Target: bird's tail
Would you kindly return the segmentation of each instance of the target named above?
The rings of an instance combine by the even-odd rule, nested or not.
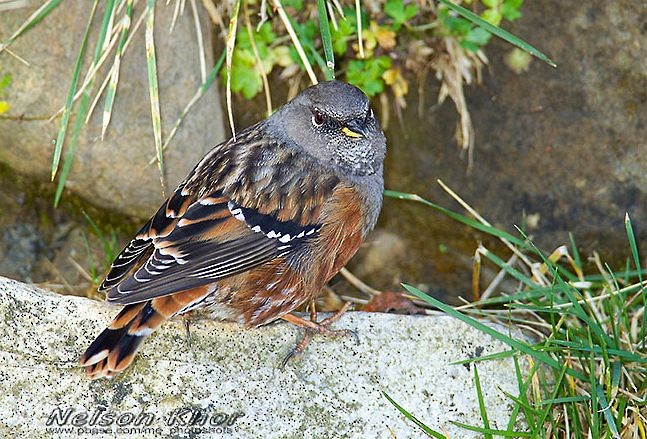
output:
[[[198,302],[207,294],[206,288],[202,287],[162,297],[156,298],[146,302],[126,305],[107,328],[100,334],[88,348],[80,359],[80,364],[85,367],[88,378],[92,379],[104,377],[111,378],[128,367],[133,360],[138,348],[145,339],[166,320],[184,311],[189,307]]]

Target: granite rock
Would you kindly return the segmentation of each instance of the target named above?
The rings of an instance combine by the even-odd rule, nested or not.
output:
[[[145,343],[131,368],[113,380],[88,381],[77,362],[81,353],[117,311],[113,306],[79,297],[61,296],[5,278],[0,278],[0,399],[0,435],[19,437],[72,437],[97,435],[99,427],[110,432],[103,437],[197,437],[199,433],[232,437],[296,438],[325,437],[366,438],[419,437],[422,433],[384,398],[382,390],[428,425],[453,437],[478,437],[475,433],[459,429],[452,421],[482,426],[475,387],[473,366],[450,364],[458,360],[507,350],[506,346],[448,316],[411,316],[349,312],[335,326],[357,330],[361,340],[315,338],[302,357],[281,369],[279,363],[300,337],[300,330],[284,322],[246,331],[236,324],[202,319],[191,323],[190,343],[181,320],[167,323]],[[513,403],[503,393],[518,394],[512,359],[480,362],[478,368],[491,428],[506,428]],[[196,413],[201,420],[193,431],[183,423]],[[100,426],[100,418],[110,425]]]
[[[65,188],[98,206],[138,217],[148,217],[158,208],[163,199],[157,166],[148,164],[155,154],[146,65],[144,27],[140,26],[122,60],[120,78],[111,121],[104,142],[100,139],[103,108],[103,97],[80,134],[74,162]],[[30,62],[28,67],[5,52],[0,55],[1,72],[13,76],[4,98],[11,104],[11,110],[0,118],[0,161],[17,171],[43,181],[49,181],[53,148],[61,117],[48,122],[49,117],[63,107],[72,76],[72,72],[93,2],[71,0],[58,7],[42,22],[16,40],[9,48]],[[175,5],[158,2],[155,18],[155,38],[163,140],[202,83],[195,24],[189,7],[179,16],[173,32],[169,33]],[[223,140],[225,136],[217,88],[213,85],[188,114],[165,155],[167,186],[171,191],[211,147]],[[0,13],[0,41],[4,41],[33,11],[31,7],[26,7]],[[100,6],[94,21],[94,32],[89,39],[82,76],[93,53],[103,11]],[[207,67],[213,64],[211,40],[208,36],[209,24],[205,13],[201,9]],[[134,8],[133,23],[137,20],[146,6],[141,4]],[[92,100],[106,73],[105,68],[95,83]],[[68,141],[74,122],[74,113],[69,124]],[[111,66],[114,55],[111,54],[105,64]]]

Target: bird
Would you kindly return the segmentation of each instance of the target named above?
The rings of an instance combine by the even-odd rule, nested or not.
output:
[[[301,353],[313,333],[332,335],[347,334],[351,331],[334,331],[328,327],[347,309],[348,304],[334,316],[317,323],[314,301],[321,289],[351,258],[376,224],[382,204],[384,158],[386,153],[386,138],[367,97],[358,87],[334,79],[310,86],[269,116],[214,147],[208,152],[118,255],[98,289],[106,294],[106,301],[124,306],[107,328],[91,344],[79,360],[89,378],[111,378],[131,365],[140,344],[167,319],[201,309],[212,318],[237,322],[250,329],[282,319],[305,329],[307,334],[292,353]],[[311,305],[311,321],[291,312],[304,304]]]

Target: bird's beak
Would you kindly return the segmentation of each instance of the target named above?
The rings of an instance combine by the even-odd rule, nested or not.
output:
[[[366,128],[361,120],[357,119],[353,119],[348,121],[346,125],[342,129],[343,134],[351,138],[367,138],[367,132]]]

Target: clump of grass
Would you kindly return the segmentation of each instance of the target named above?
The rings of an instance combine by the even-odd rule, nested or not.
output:
[[[165,139],[160,117],[160,100],[156,64],[154,15],[158,2],[147,0],[144,5],[134,0],[109,0],[102,2],[95,0],[88,14],[86,29],[80,43],[77,58],[71,73],[71,78],[66,99],[60,110],[50,117],[50,121],[60,117],[59,129],[52,157],[51,180],[56,181],[55,206],[59,204],[74,159],[80,133],[95,109],[100,98],[104,97],[102,129],[102,140],[109,128],[119,83],[122,58],[139,29],[145,22],[146,57],[146,68],[148,72],[148,84],[154,140],[155,160],[158,164],[162,191],[165,186],[163,152],[170,143],[186,114],[214,81],[215,74],[207,76],[204,47],[201,37],[202,32],[196,10],[197,6],[194,0],[189,1],[198,37],[198,48],[202,78],[202,83]],[[9,46],[24,33],[40,23],[61,4],[61,0],[48,0],[39,8],[5,41],[0,44],[0,53],[4,51],[26,63],[22,57],[10,50]],[[81,68],[88,49],[88,37],[93,27],[96,14],[101,17],[98,26],[98,36],[91,61],[86,71]],[[186,0],[176,0],[171,28],[173,28],[178,16],[185,8]]]
[[[550,253],[540,250],[520,228],[514,235],[493,227],[472,210],[475,219],[450,211],[414,195],[387,191],[388,196],[421,202],[465,224],[503,240],[513,254],[507,259],[480,246],[476,254],[499,268],[501,275],[496,277],[495,284],[484,288],[479,300],[456,308],[450,307],[408,284],[403,287],[413,296],[442,311],[507,344],[511,349],[493,356],[467,359],[463,363],[474,363],[502,357],[512,357],[517,368],[518,395],[507,395],[514,407],[506,430],[493,430],[488,426],[486,409],[481,405],[483,425],[457,425],[485,436],[530,437],[616,437],[644,438],[647,427],[647,362],[645,312],[647,301],[646,283],[642,280],[647,270],[642,268],[632,227],[628,215],[625,222],[628,240],[628,257],[625,266],[613,269],[596,254],[591,258],[598,272],[587,273],[574,239]],[[515,338],[483,323],[483,318],[525,329],[534,341]],[[505,276],[519,283],[516,291],[502,292],[497,296],[490,295]],[[415,416],[389,398],[398,410],[416,423]],[[441,433],[431,430],[425,425],[423,431],[431,437],[444,437]],[[528,360],[529,370],[521,370],[518,363],[522,357]],[[448,192],[470,211],[466,203],[447,188]],[[475,374],[476,395],[481,393],[478,378]],[[527,429],[520,430],[518,421],[522,417]],[[477,298],[482,290],[475,282]],[[477,280],[480,265],[475,264]],[[505,317],[497,310],[505,310]]]
[[[112,263],[119,253],[121,248],[116,231],[112,228],[108,230],[102,230],[89,214],[82,210],[83,215],[87,221],[89,229],[92,234],[101,244],[101,250],[99,258],[96,257],[96,251],[93,251],[87,236],[84,233],[84,241],[87,253],[87,271],[83,269],[82,273],[91,283],[91,292],[96,295],[96,289],[103,279],[103,275],[107,272]]]
[[[81,130],[94,111],[100,98],[104,97],[102,128],[102,140],[109,127],[120,79],[121,60],[130,43],[145,21],[146,62],[155,154],[163,193],[165,188],[164,153],[180,126],[185,115],[213,82],[214,74],[208,78],[199,12],[206,13],[221,30],[226,47],[226,68],[220,75],[226,90],[226,99],[230,126],[235,137],[231,95],[232,91],[251,99],[263,89],[269,114],[272,110],[271,94],[267,77],[274,68],[281,68],[280,78],[291,82],[290,90],[295,93],[304,73],[313,84],[318,81],[315,65],[326,79],[339,77],[362,88],[367,95],[381,97],[383,125],[387,126],[390,112],[387,94],[392,96],[396,113],[399,117],[409,91],[409,76],[415,76],[421,85],[431,70],[442,82],[438,101],[450,97],[460,115],[456,139],[468,158],[468,172],[471,167],[474,142],[471,120],[463,92],[464,85],[479,81],[482,67],[487,61],[482,49],[494,34],[549,62],[539,51],[497,27],[503,20],[512,21],[520,17],[521,0],[480,0],[467,2],[475,13],[445,0],[434,2],[416,2],[409,0],[373,0],[342,6],[338,0],[319,0],[315,2],[288,0],[216,2],[203,0],[204,9],[198,9],[196,0],[174,0],[171,32],[179,15],[190,8],[196,30],[202,83],[165,139],[160,116],[161,109],[156,64],[154,15],[158,2],[147,0],[143,6],[134,0],[95,0],[88,16],[86,30],[82,39],[64,105],[51,119],[60,117],[60,125],[52,157],[51,180],[57,180],[54,204],[59,204],[73,162]],[[47,0],[6,40],[0,44],[0,53],[6,52],[25,63],[24,59],[8,48],[16,39],[42,21],[61,4],[61,0]],[[101,18],[92,60],[86,72],[81,69],[95,15]],[[241,8],[244,12],[244,27],[238,24]],[[220,65],[211,72],[220,72]]]

